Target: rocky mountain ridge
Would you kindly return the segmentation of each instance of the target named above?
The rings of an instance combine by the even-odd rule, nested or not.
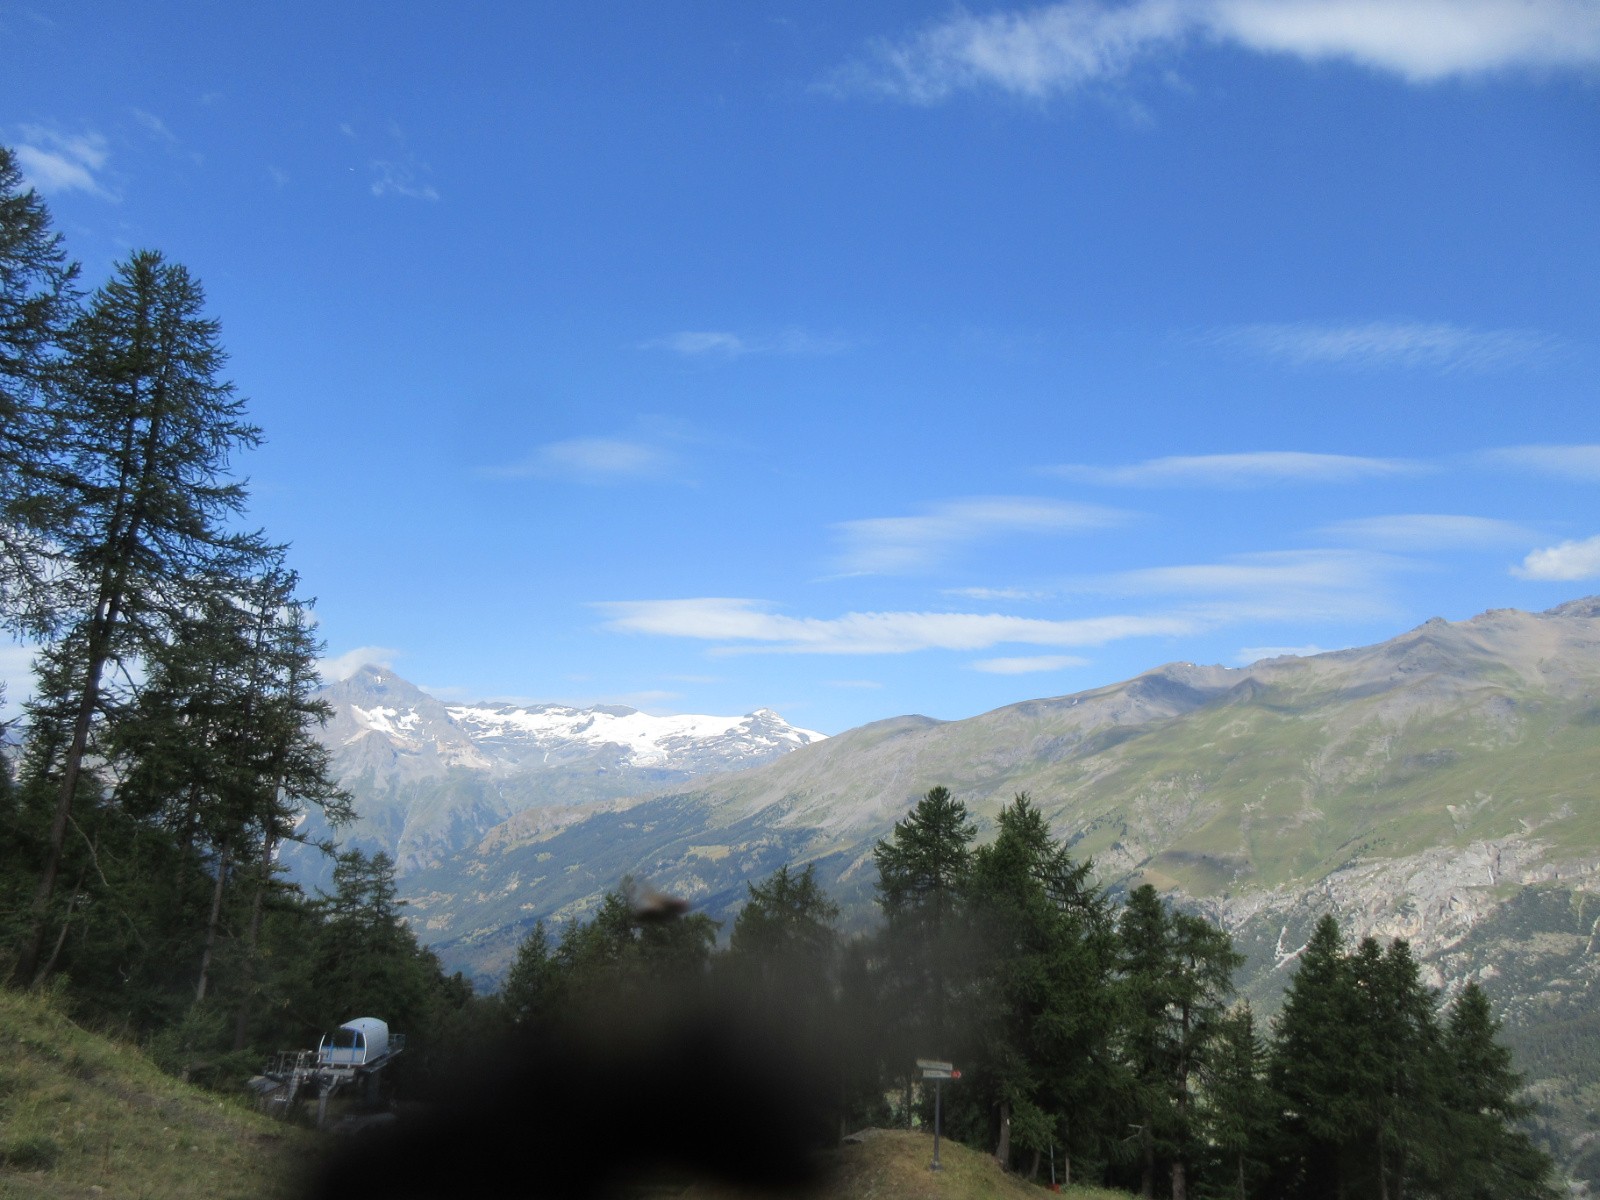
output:
[[[321,691],[333,712],[321,735],[338,778],[354,797],[359,820],[338,836],[344,844],[391,854],[400,876],[473,844],[495,826],[529,809],[578,809],[613,798],[684,783],[699,776],[750,768],[824,739],[824,734],[791,726],[770,708],[735,717],[689,715],[657,717],[621,705],[582,709],[568,706],[446,702],[430,695],[387,668],[368,665]],[[320,883],[329,868],[315,853],[292,851],[285,856],[303,882]],[[305,832],[319,837],[330,831],[316,827]]]

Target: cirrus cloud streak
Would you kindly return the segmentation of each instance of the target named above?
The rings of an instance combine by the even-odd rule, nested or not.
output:
[[[1517,469],[1573,482],[1600,482],[1600,444],[1528,445],[1498,448],[1483,452],[1480,458],[1487,464]]]
[[[612,631],[736,644],[720,648],[723,653],[753,649],[787,653],[840,654],[895,654],[934,649],[972,651],[1010,643],[1058,647],[1094,646],[1129,637],[1182,635],[1200,628],[1195,618],[1179,614],[1117,615],[1059,620],[1024,618],[994,613],[911,612],[851,612],[835,618],[792,617],[770,611],[771,606],[755,599],[713,598],[603,602],[593,606],[607,617],[605,627]]]
[[[1201,339],[1208,343],[1299,366],[1332,365],[1361,368],[1429,368],[1445,372],[1486,370],[1532,362],[1549,355],[1559,344],[1553,336],[1530,330],[1479,330],[1441,322],[1372,321],[1354,324],[1287,323],[1247,325],[1216,331]]]
[[[1047,473],[1078,482],[1112,486],[1137,487],[1175,487],[1179,486],[1241,488],[1278,484],[1340,483],[1421,473],[1429,468],[1409,460],[1294,451],[1258,451],[1239,453],[1163,457],[1127,465],[1110,467],[1070,464],[1042,468]]]
[[[1320,527],[1316,532],[1332,539],[1397,551],[1461,548],[1490,548],[1525,545],[1537,539],[1537,532],[1524,525],[1500,519],[1448,514],[1398,514],[1345,520]]]
[[[558,479],[591,484],[608,484],[662,478],[669,475],[677,460],[668,451],[646,442],[626,438],[582,437],[554,442],[538,447],[529,459],[508,466],[485,468],[478,472],[486,478],[509,479]]]
[[[1102,506],[1031,497],[976,497],[945,502],[920,515],[870,518],[842,522],[835,527],[843,544],[836,566],[843,574],[891,574],[924,570],[934,567],[959,548],[989,537],[1018,533],[1054,534],[1102,529],[1126,523],[1134,514]]]

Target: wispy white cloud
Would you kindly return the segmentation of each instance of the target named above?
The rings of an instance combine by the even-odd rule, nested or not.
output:
[[[560,479],[593,484],[606,484],[665,478],[670,474],[677,461],[675,456],[661,447],[635,439],[598,437],[587,437],[562,440],[539,447],[530,458],[512,465],[482,469],[481,474],[491,478],[537,478]]]
[[[1096,0],[1072,0],[1023,10],[975,15],[961,11],[908,37],[875,41],[865,59],[838,73],[827,86],[840,92],[868,90],[917,104],[934,104],[964,90],[990,90],[1041,100],[1121,78],[1142,61],[1175,54],[1190,44],[1211,42],[1308,60],[1343,60],[1419,83],[1513,68],[1574,68],[1600,63],[1600,7],[1587,0],[1137,0],[1119,5]]]
[[[317,664],[319,674],[325,682],[336,682],[348,678],[364,665],[394,669],[394,660],[402,655],[401,651],[393,648],[380,646],[361,646],[332,657],[319,660]]]
[[[1088,660],[1077,656],[1051,655],[1024,657],[1003,657],[980,660],[971,664],[973,669],[986,673],[1006,675],[1052,672],[1087,664]]]
[[[747,335],[726,331],[681,331],[649,339],[640,344],[640,349],[663,350],[688,358],[732,359],[752,355],[822,355],[838,353],[848,348],[848,344],[843,338],[819,336],[795,328],[764,336]]]
[[[1245,325],[1211,332],[1203,341],[1299,366],[1327,364],[1363,368],[1426,368],[1444,371],[1480,371],[1534,362],[1559,347],[1558,338],[1531,330],[1479,330],[1441,322],[1373,321],[1353,324],[1297,323]]]
[[[1387,585],[1391,576],[1412,566],[1408,560],[1367,550],[1299,550],[1242,555],[1221,562],[1179,565],[1126,572],[1083,583],[1078,591],[1155,599],[1166,606],[1154,610],[1062,619],[1030,618],[996,613],[903,611],[851,612],[832,618],[796,617],[776,612],[769,602],[742,598],[700,598],[606,602],[594,605],[609,631],[715,642],[712,653],[769,652],[827,654],[897,654],[928,650],[974,651],[1009,644],[1065,650],[1096,646],[1128,638],[1187,635],[1245,622],[1369,619],[1394,615]]]
[[[129,110],[137,123],[154,137],[170,146],[176,146],[179,140],[162,119],[153,113],[137,108],[133,108]]]
[[[106,200],[116,201],[120,198],[104,184],[101,175],[109,159],[107,139],[99,133],[65,134],[41,126],[25,125],[21,130],[23,136],[15,148],[17,162],[26,181],[39,191],[47,194],[82,191]]]
[[[1466,548],[1496,548],[1528,544],[1538,538],[1538,533],[1527,526],[1504,520],[1471,516],[1440,514],[1403,514],[1345,520],[1322,526],[1316,532],[1331,539],[1396,551]]]
[[[1268,659],[1287,656],[1298,657],[1307,657],[1328,652],[1328,650],[1315,644],[1308,644],[1300,646],[1262,646],[1241,648],[1234,659],[1238,664],[1245,665]]]
[[[1047,591],[1016,588],[962,587],[941,589],[941,594],[983,601],[1005,600],[1014,601],[1036,601],[1046,599],[1053,593]]]
[[[1235,556],[1221,562],[1178,565],[1122,572],[1086,586],[1119,595],[1180,597],[1189,613],[1214,623],[1244,620],[1368,619],[1388,615],[1390,604],[1387,586],[1389,578],[1412,565],[1406,560],[1375,551],[1339,550],[1274,551]]]
[[[875,690],[881,689],[884,685],[879,681],[860,679],[827,680],[827,686],[844,689]]]
[[[1600,482],[1600,444],[1573,444],[1569,445],[1530,445],[1500,448],[1484,452],[1481,458],[1491,464],[1519,469],[1562,479],[1581,482]]]
[[[1574,68],[1600,63],[1600,8],[1588,0],[1212,0],[1206,19],[1212,35],[1266,53],[1284,53],[1310,60],[1339,59],[1399,75],[1414,84],[1516,68]]]
[[[372,195],[378,197],[393,195],[428,201],[440,201],[440,193],[426,178],[432,172],[429,166],[411,154],[397,160],[377,159],[369,161],[372,178],[370,189]]]
[[[1165,457],[1123,466],[1062,465],[1042,469],[1047,473],[1080,482],[1105,485],[1146,487],[1185,486],[1241,488],[1281,483],[1338,483],[1419,473],[1428,469],[1422,464],[1407,460],[1291,451],[1264,451],[1243,453]]]
[[[1198,623],[1190,617],[1169,615],[1114,615],[1066,620],[1029,619],[997,614],[921,612],[852,612],[836,618],[797,618],[774,613],[763,601],[734,598],[695,598],[691,599],[605,602],[594,606],[607,617],[605,624],[611,631],[695,639],[779,652],[834,654],[893,654],[935,649],[975,651],[1006,643],[1070,647],[1097,645],[1128,637],[1174,635],[1195,631]]]
[[[1172,0],[1148,1],[1118,6],[1094,3],[1063,3],[1025,11],[977,16],[962,12],[901,41],[881,40],[872,45],[869,61],[855,64],[835,78],[835,86],[846,91],[862,87],[917,104],[938,103],[958,91],[990,88],[1038,100],[1123,74],[1141,57],[1184,36],[1190,25],[1185,6]]]
[[[985,538],[1012,533],[1061,533],[1105,528],[1125,523],[1132,515],[1115,509],[1043,498],[1015,497],[959,499],[935,506],[926,515],[868,518],[840,523],[835,527],[843,544],[836,568],[845,574],[888,574],[925,570],[935,566],[957,549]]]
[[[1511,568],[1511,573],[1520,578],[1536,581],[1574,581],[1600,577],[1600,535],[1585,539],[1566,541],[1550,547],[1535,550],[1527,555],[1522,564]]]

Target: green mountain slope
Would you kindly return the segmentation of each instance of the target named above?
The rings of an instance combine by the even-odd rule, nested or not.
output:
[[[1519,949],[1529,888],[1581,897],[1600,885],[1600,600],[1588,598],[1537,614],[1498,609],[1462,623],[1434,620],[1381,645],[1235,668],[1174,664],[1080,695],[1025,702],[956,723],[904,717],[851,731],[758,768],[664,794],[519,814],[474,846],[407,879],[416,921],[447,962],[492,981],[535,919],[581,915],[626,873],[639,874],[724,919],[743,901],[745,883],[787,863],[811,861],[856,922],[871,921],[872,846],[929,786],[946,785],[977,815],[982,833],[1013,794],[1025,790],[1113,889],[1148,881],[1224,923],[1249,957],[1241,987],[1270,1011],[1316,918],[1333,911],[1351,936],[1407,937],[1437,987],[1481,977],[1503,1004],[1550,992],[1558,978],[1592,982],[1594,955],[1571,950],[1578,932],[1546,912],[1532,937],[1567,948],[1530,958]],[[1530,1049],[1600,1019],[1569,996],[1560,1006],[1517,1010],[1517,1034]],[[1580,1137],[1594,1078],[1552,1074],[1548,1094],[1562,1129]]]

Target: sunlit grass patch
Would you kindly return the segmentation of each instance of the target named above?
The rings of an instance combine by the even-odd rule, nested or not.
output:
[[[0,1196],[48,1199],[93,1196],[114,1200],[291,1197],[296,1164],[315,1141],[312,1134],[262,1118],[245,1104],[188,1086],[160,1072],[141,1051],[76,1026],[50,996],[0,989]]]

